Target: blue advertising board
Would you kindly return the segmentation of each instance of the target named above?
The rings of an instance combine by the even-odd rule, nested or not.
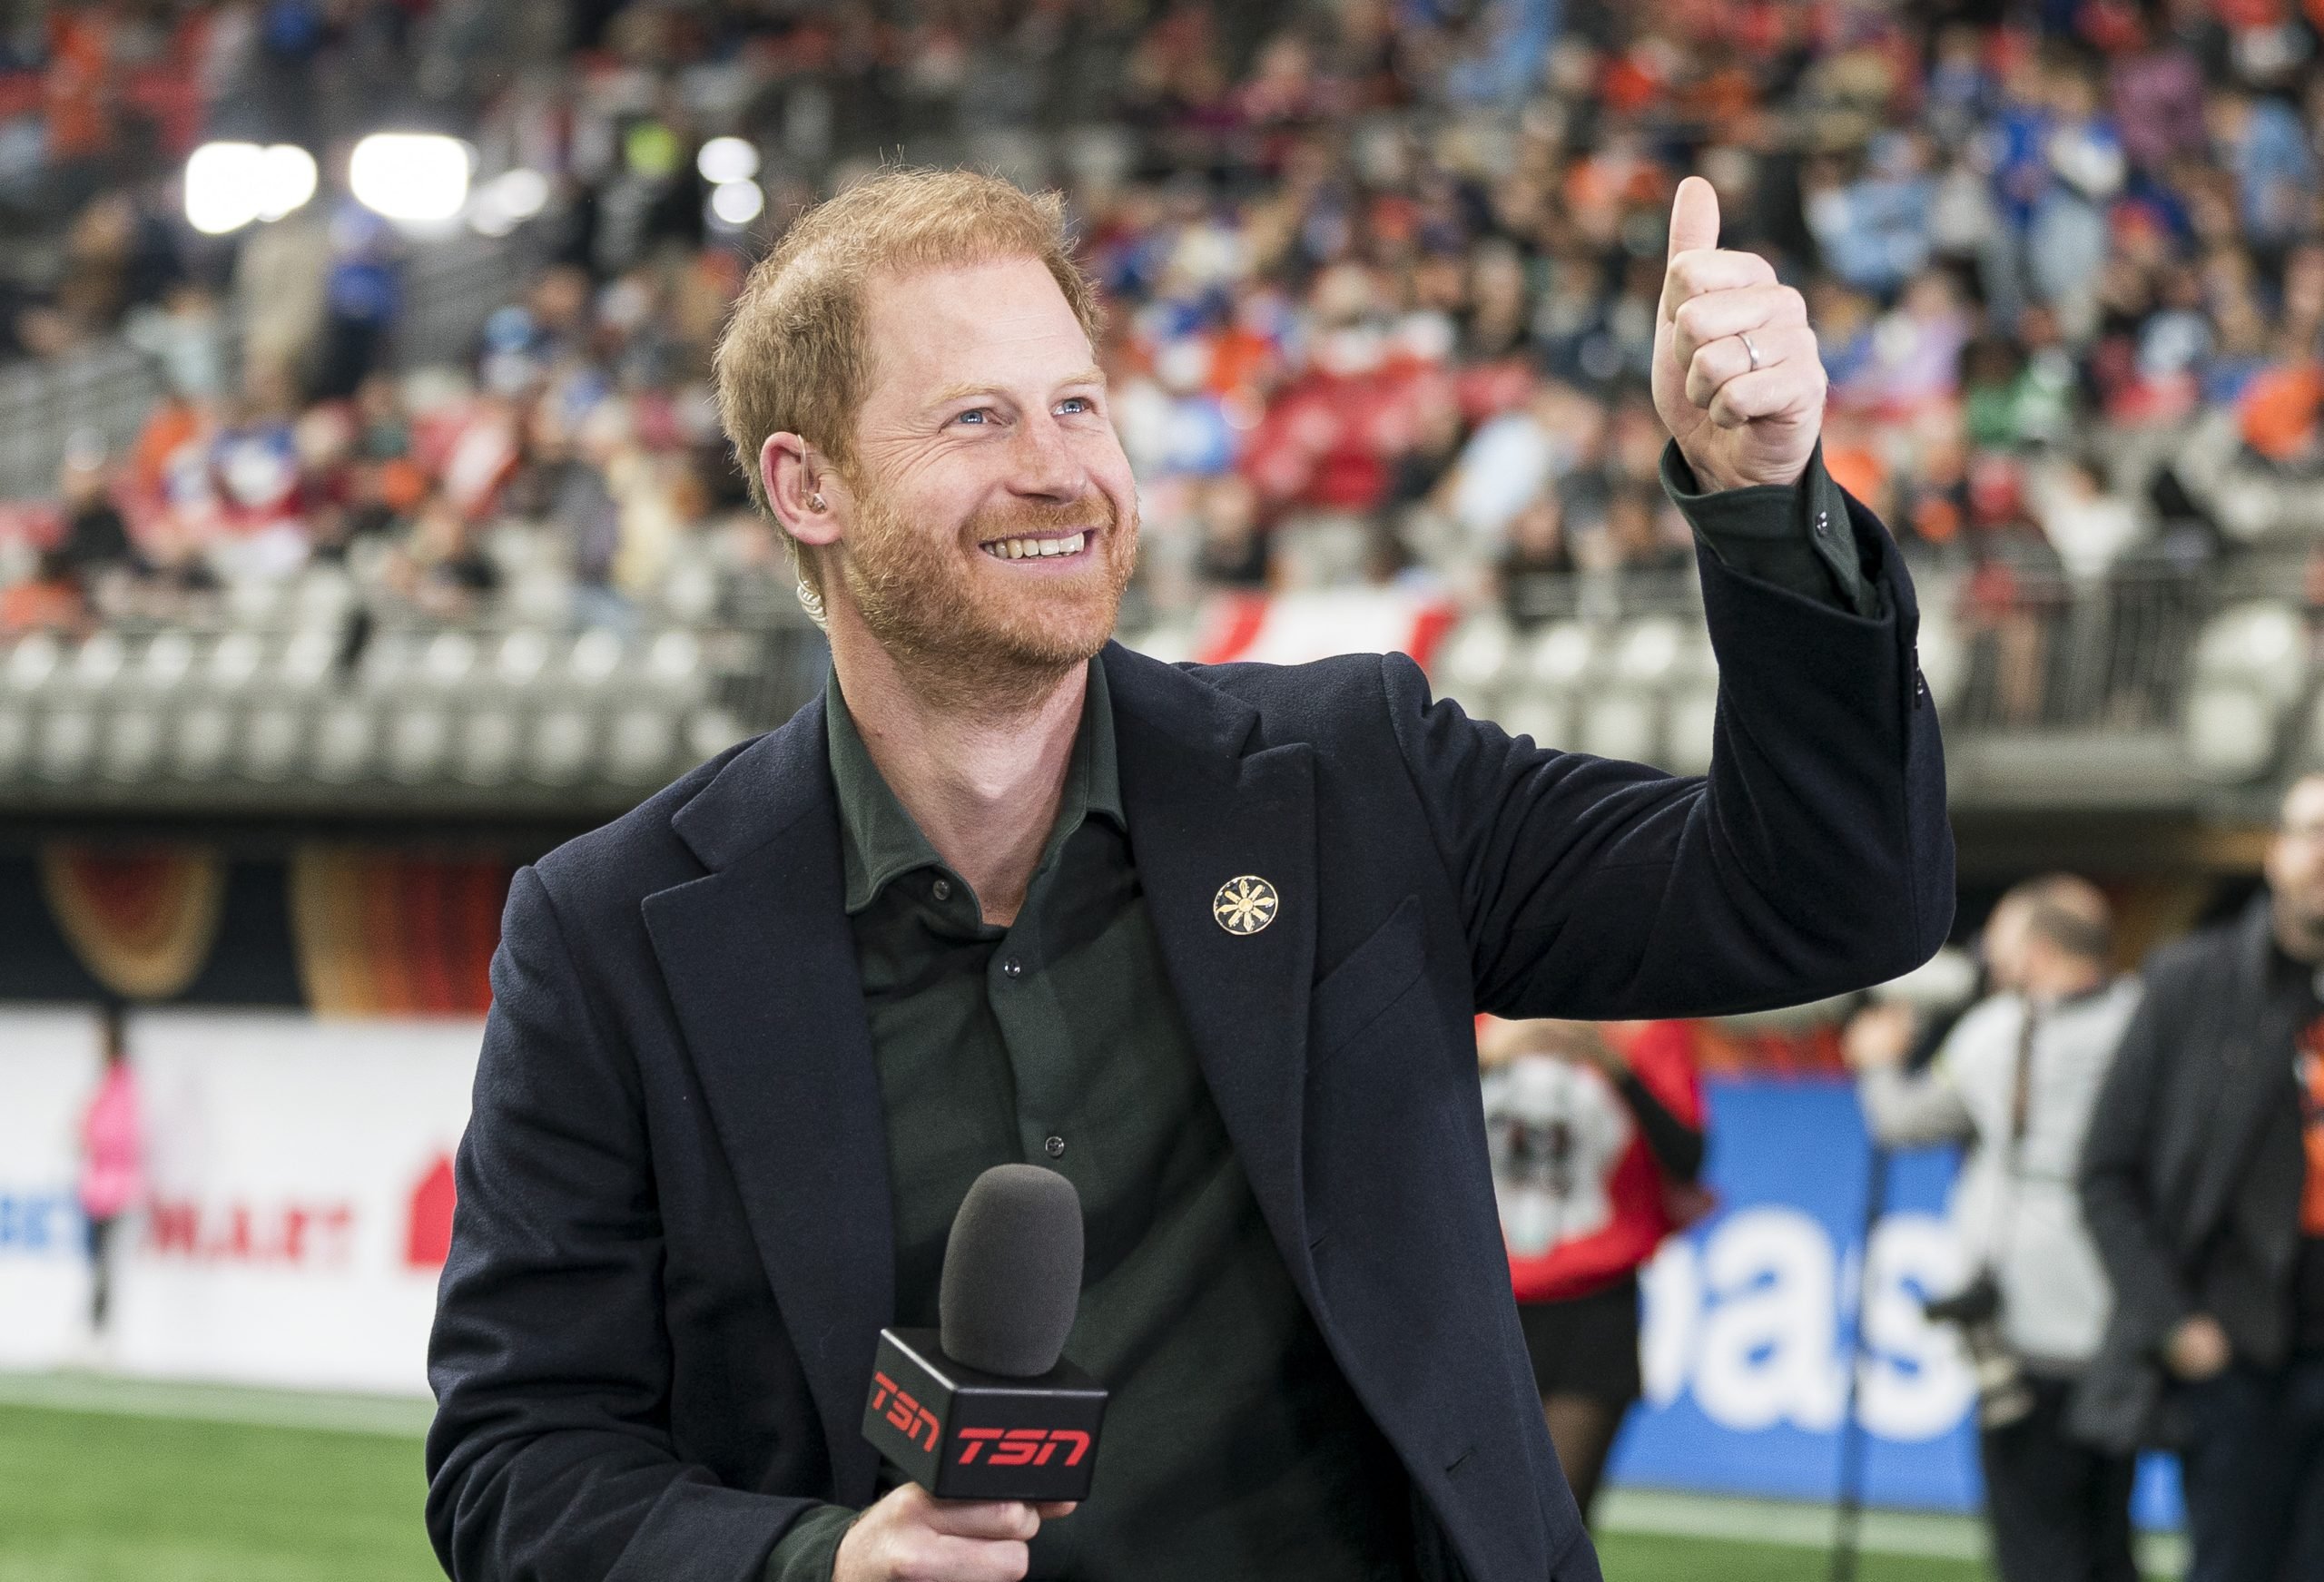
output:
[[[1886,1210],[1866,1247],[1864,1221],[1872,1150],[1850,1086],[1836,1079],[1745,1078],[1708,1081],[1709,1180],[1720,1202],[1717,1213],[1666,1245],[1643,1275],[1646,1399],[1630,1416],[1610,1471],[1615,1483],[1805,1500],[1832,1500],[1837,1491],[1851,1329],[1861,1285],[1865,1359],[1856,1412],[1866,1436],[1866,1498],[1874,1505],[1973,1511],[1980,1501],[1974,1427],[1974,1383],[1954,1332],[1922,1320],[1920,1298],[1955,1290],[1964,1274],[1944,1210],[1958,1159],[1948,1150],[1913,1150],[1891,1157]],[[2166,1460],[2153,1458],[2142,1472],[2135,1513],[2143,1527],[2176,1527],[2181,1517],[2175,1475]]]

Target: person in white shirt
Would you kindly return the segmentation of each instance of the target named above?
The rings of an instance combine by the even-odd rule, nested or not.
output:
[[[1970,1145],[1952,1205],[1972,1291],[1982,1284],[1996,1345],[1981,1361],[1981,1452],[1996,1567],[2004,1582],[2136,1582],[2129,1511],[2135,1460],[2074,1441],[2064,1428],[2073,1381],[2096,1351],[2112,1307],[2112,1293],[2081,1212],[2076,1178],[2084,1134],[2107,1069],[2139,997],[2137,979],[2112,975],[2111,912],[2102,895],[2085,880],[2062,873],[2031,880],[2004,895],[1985,927],[1984,949],[1995,992],[1963,1016],[1922,1071],[1903,1068],[1913,1035],[1909,1009],[1877,1006],[1850,1025],[1846,1048],[1869,1127],[1887,1145],[1960,1142]]]

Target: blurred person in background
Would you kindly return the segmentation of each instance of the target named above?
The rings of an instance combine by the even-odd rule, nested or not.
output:
[[[112,1283],[112,1253],[118,1224],[143,1204],[145,1190],[143,1138],[136,1079],[126,1056],[123,1017],[118,1007],[108,1007],[103,1018],[103,1064],[98,1088],[84,1115],[81,1136],[83,1165],[77,1192],[86,1227],[91,1275],[90,1322],[92,1336],[101,1343],[107,1331]]]
[[[2074,1410],[2080,1426],[2125,1453],[2140,1444],[2175,1443],[2180,1451],[2192,1548],[2189,1582],[2284,1582],[2324,1577],[2324,774],[2309,773],[2289,789],[2263,864],[2267,886],[2240,918],[2167,946],[2145,969],[2145,993],[2098,1102],[2081,1169],[2084,1209],[2118,1298],[2104,1343]]]
[[[1699,1184],[1705,1154],[1704,1109],[1688,1024],[1665,1021],[1613,1029],[1581,1021],[1488,1021],[1479,1041],[1488,1143],[1521,1327],[1552,1444],[1586,1523],[1607,1461],[1627,1410],[1642,1394],[1639,1272],[1665,1238],[1698,1218],[1709,1204]]]
[[[2112,975],[2111,909],[2096,888],[2073,875],[2052,874],[2015,887],[1998,902],[1983,934],[1992,994],[1962,1017],[1922,1070],[1905,1070],[1914,1013],[1900,1002],[1876,1006],[1851,1022],[1844,1048],[1870,1130],[1887,1147],[1960,1142],[1972,1147],[1955,1190],[1952,1214],[1969,1276],[1961,1293],[1932,1312],[1959,1311],[1964,1323],[1997,1324],[1998,1349],[1984,1355],[1972,1339],[1980,1383],[1980,1450],[1996,1569],[2004,1582],[2136,1582],[2130,1508],[2136,1458],[2081,1443],[2065,1425],[2073,1386],[2097,1350],[2112,1298],[2076,1195],[2075,1173],[2094,1099],[2140,996],[2136,980]]]
[[[60,475],[60,492],[65,512],[59,548],[85,586],[93,588],[102,578],[135,570],[137,559],[125,520],[112,498],[112,477],[102,440],[93,433],[81,432],[68,441]]]

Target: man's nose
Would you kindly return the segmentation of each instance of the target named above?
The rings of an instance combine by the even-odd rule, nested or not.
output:
[[[1088,492],[1089,483],[1087,470],[1054,416],[1042,411],[1020,425],[1013,452],[1012,488],[1020,495],[1061,500],[1077,499]]]

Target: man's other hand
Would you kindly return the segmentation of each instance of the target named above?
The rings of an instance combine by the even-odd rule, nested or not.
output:
[[[834,1557],[833,1582],[1021,1582],[1029,1566],[1029,1544],[1044,1519],[1066,1516],[1075,1506],[1068,1502],[1032,1504],[1017,1501],[965,1501],[936,1499],[917,1485],[906,1483],[869,1507],[848,1528]]]
[[[2228,1366],[2232,1358],[2232,1345],[2221,1325],[2209,1314],[2196,1313],[2183,1320],[2171,1332],[2165,1346],[2164,1361],[2172,1374],[2185,1382],[2199,1382],[2216,1376]]]
[[[1716,192],[1705,179],[1691,175],[1679,183],[1673,200],[1665,284],[1659,309],[1651,386],[1657,410],[1705,491],[1793,483],[1802,475],[1819,436],[1827,380],[1801,293],[1778,282],[1772,265],[1757,254],[1717,249],[1720,215]]]

